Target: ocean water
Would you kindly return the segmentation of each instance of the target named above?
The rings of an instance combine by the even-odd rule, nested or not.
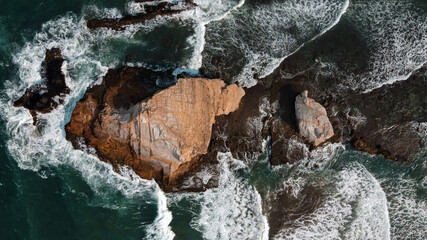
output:
[[[307,155],[302,162],[273,168],[268,164],[268,143],[264,153],[254,159],[235,159],[227,152],[219,154],[221,174],[219,187],[202,193],[163,193],[154,181],[140,179],[130,169],[122,168],[120,174],[97,158],[92,149],[76,150],[65,139],[64,125],[68,122],[75,104],[83,95],[87,87],[98,82],[109,68],[124,66],[145,66],[157,69],[171,68],[196,70],[201,67],[211,71],[218,71],[222,77],[248,87],[256,84],[253,67],[260,76],[267,76],[284,60],[323,37],[334,38],[333,30],[337,28],[354,31],[365,50],[358,60],[347,65],[337,62],[333,54],[344,54],[361,46],[347,46],[322,56],[317,72],[321,75],[342,77],[341,88],[368,91],[396,81],[403,81],[414,71],[427,62],[427,2],[421,0],[194,0],[200,7],[169,18],[152,20],[142,25],[135,25],[122,32],[107,30],[89,31],[85,21],[94,17],[116,17],[141,11],[143,5],[124,0],[14,1],[0,0],[0,126],[0,239],[367,239],[427,239],[427,150],[422,150],[411,164],[398,163],[356,151],[339,144],[330,144]],[[41,126],[35,129],[31,116],[24,108],[15,108],[11,105],[29,86],[40,81],[40,67],[46,49],[60,47],[66,61],[62,68],[71,91],[63,105],[40,118]],[[303,199],[310,187],[321,191],[314,210],[282,224],[279,230],[272,231],[275,222],[269,222],[268,217],[274,210],[274,193],[280,190],[286,191],[297,199]],[[293,75],[308,68],[302,65],[281,74]],[[213,63],[221,58],[222,68]],[[254,127],[260,123],[254,118]]]

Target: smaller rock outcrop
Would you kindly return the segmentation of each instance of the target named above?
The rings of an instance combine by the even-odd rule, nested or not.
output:
[[[104,28],[108,28],[119,31],[124,30],[128,26],[134,24],[142,23],[148,20],[154,19],[159,16],[166,16],[175,15],[180,13],[191,9],[198,5],[191,0],[187,0],[184,2],[177,2],[155,1],[151,1],[139,0],[138,3],[153,2],[152,4],[148,4],[144,6],[144,12],[134,15],[127,15],[122,18],[111,18],[93,19],[88,21],[87,27],[91,29]]]
[[[65,80],[65,76],[62,72],[61,69],[64,59],[59,48],[53,48],[46,51],[46,55],[42,65],[41,77],[44,79],[41,83],[33,85],[27,89],[21,98],[14,102],[14,107],[20,107],[22,106],[28,109],[33,117],[33,123],[36,124],[37,120],[37,113],[48,113],[58,106],[58,104],[63,104],[63,97],[71,91],[66,85]]]
[[[306,138],[315,146],[317,146],[325,141],[334,135],[334,131],[331,123],[328,118],[327,113],[324,107],[312,99],[308,97],[308,91],[306,90],[296,97],[295,106],[295,111],[300,135]]]

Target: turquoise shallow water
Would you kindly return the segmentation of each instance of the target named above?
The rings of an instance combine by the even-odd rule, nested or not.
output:
[[[272,167],[268,164],[268,150],[257,159],[236,160],[226,154],[220,155],[221,169],[220,187],[203,193],[163,194],[153,182],[130,177],[131,172],[124,170],[121,176],[89,153],[74,150],[64,138],[64,124],[68,122],[76,101],[82,96],[86,88],[104,74],[107,68],[125,65],[147,65],[154,68],[201,67],[210,68],[211,59],[218,53],[229,56],[230,68],[223,76],[241,80],[248,76],[248,66],[256,66],[266,74],[284,57],[336,24],[365,24],[364,14],[390,28],[385,31],[354,27],[370,51],[368,73],[375,84],[370,84],[363,75],[351,74],[333,67],[333,60],[325,60],[332,71],[354,77],[345,79],[350,84],[355,79],[361,83],[356,88],[370,88],[382,83],[381,79],[396,77],[389,70],[395,68],[402,69],[399,75],[405,75],[425,60],[426,46],[418,43],[427,41],[422,35],[427,9],[424,1],[407,1],[398,5],[381,1],[314,1],[310,4],[298,4],[305,1],[280,1],[275,5],[270,3],[254,8],[254,1],[223,1],[219,4],[208,5],[209,1],[197,1],[204,11],[177,19],[156,22],[118,34],[109,31],[89,32],[84,27],[84,20],[96,16],[115,16],[128,10],[127,1],[35,1],[23,0],[16,2],[0,0],[0,27],[1,134],[0,145],[0,239],[172,239],[242,239],[264,239],[269,235],[265,215],[270,212],[273,201],[269,197],[278,189],[288,190],[297,197],[303,196],[305,187],[313,186],[323,192],[318,209],[284,228],[275,237],[286,239],[424,239],[427,232],[427,155],[422,151],[412,164],[397,163],[335,145],[314,154],[303,161],[292,166]],[[30,85],[40,80],[39,69],[46,48],[61,47],[67,62],[67,81],[72,91],[64,106],[41,119],[44,124],[36,131],[31,124],[31,116],[24,110],[11,107],[11,103]],[[403,34],[403,41],[377,41],[391,35],[387,32]],[[419,27],[413,38],[406,38],[405,25]],[[385,16],[375,14],[379,6],[386,12]],[[411,60],[401,65],[402,55]],[[204,33],[205,45],[201,45],[200,36]],[[406,13],[412,13],[413,17],[408,19]],[[202,57],[204,63],[198,62],[198,56]],[[197,50],[204,46],[203,53]],[[241,84],[251,85],[250,81]]]

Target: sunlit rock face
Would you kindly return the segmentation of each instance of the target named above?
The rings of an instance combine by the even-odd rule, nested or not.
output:
[[[295,109],[300,135],[307,138],[314,146],[317,146],[325,141],[334,135],[334,133],[332,125],[328,118],[327,113],[324,107],[312,99],[308,97],[308,91],[304,91],[296,97],[295,105]]]
[[[155,94],[150,98],[139,103],[127,110],[110,112],[110,115],[103,115],[103,120],[100,126],[101,130],[108,131],[109,135],[119,139],[130,141],[133,151],[140,157],[166,167],[170,167],[171,172],[183,162],[189,161],[198,155],[206,153],[210,142],[212,129],[216,116],[227,114],[237,109],[245,91],[236,85],[225,86],[224,82],[218,79],[212,80],[197,78],[187,78],[179,79],[176,85]]]
[[[104,84],[95,86],[87,91],[82,100],[78,102],[72,115],[70,123],[66,125],[67,138],[72,141],[75,147],[79,148],[79,142],[83,138],[86,145],[96,149],[101,158],[118,166],[123,165],[130,166],[139,176],[149,179],[154,178],[159,182],[166,185],[175,178],[175,174],[187,174],[186,169],[194,168],[201,156],[208,153],[209,145],[211,141],[212,127],[217,116],[226,115],[236,110],[239,106],[241,98],[245,95],[245,91],[235,84],[227,85],[220,79],[188,78],[180,78],[176,84],[165,89],[146,88],[147,84],[143,84],[137,89],[138,75],[142,73],[135,74],[131,68],[117,73],[113,70],[104,77]],[[158,74],[146,72],[148,76]]]

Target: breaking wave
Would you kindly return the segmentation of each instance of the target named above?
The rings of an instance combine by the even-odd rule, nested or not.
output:
[[[70,13],[45,23],[42,27],[40,32],[35,34],[34,39],[23,46],[14,56],[13,62],[18,68],[15,79],[7,80],[5,84],[5,90],[2,95],[0,108],[2,117],[6,122],[6,129],[9,136],[7,143],[7,149],[20,168],[37,172],[42,171],[43,168],[56,168],[60,166],[68,167],[77,171],[94,192],[108,199],[111,195],[120,194],[130,198],[143,196],[147,194],[154,195],[158,200],[158,216],[155,221],[150,227],[159,231],[163,234],[159,239],[173,239],[173,234],[168,227],[171,216],[166,207],[166,199],[155,182],[139,178],[131,169],[123,167],[118,174],[111,165],[100,161],[96,155],[94,149],[75,150],[65,138],[64,126],[69,120],[76,103],[83,95],[87,87],[98,82],[108,69],[119,64],[118,59],[110,56],[116,56],[113,48],[105,48],[101,49],[111,58],[103,58],[96,55],[97,43],[105,41],[138,41],[130,38],[140,29],[131,28],[119,33],[107,30],[103,31],[89,31],[86,26],[86,20]],[[59,106],[48,114],[39,115],[37,127],[32,124],[32,117],[26,109],[13,107],[13,101],[19,98],[26,88],[41,81],[40,74],[41,66],[46,50],[58,46],[62,51],[65,60],[62,69],[66,77],[66,84],[71,89],[70,93],[64,100],[64,104]],[[85,11],[92,14],[114,17],[119,16],[119,11],[115,9],[100,10],[89,6]],[[141,31],[151,31],[147,27]]]
[[[156,239],[168,240],[172,240],[175,236],[169,225],[172,220],[172,213],[168,209],[167,203],[167,199],[163,191],[157,186],[155,193],[157,197],[158,203],[158,214],[156,218],[153,223],[147,226],[147,235],[145,239],[149,240]]]
[[[281,230],[273,239],[389,239],[390,232],[390,227],[387,206],[387,200],[385,194],[376,179],[360,164],[353,164],[340,171],[334,176],[322,184],[325,186],[332,185],[333,187],[328,190],[324,190],[327,194],[323,204],[312,213],[301,217],[292,223],[292,228],[286,228]],[[288,181],[287,184],[292,185],[292,189],[299,189],[305,184],[305,180],[298,178],[293,181]]]
[[[345,12],[349,4],[349,0],[331,0],[305,1],[294,0],[290,1],[274,1],[269,4],[260,4],[246,3],[241,7],[232,12],[220,21],[211,22],[206,27],[206,42],[203,54],[203,60],[207,68],[216,58],[220,58],[220,70],[226,72],[243,86],[248,87],[254,86],[256,82],[253,76],[256,72],[260,76],[266,76],[279,66],[281,62],[285,57],[294,52],[307,42],[321,35],[336,24]]]
[[[262,213],[262,206],[261,197],[254,187],[236,176],[239,171],[243,171],[247,166],[241,161],[232,158],[231,153],[219,153],[218,157],[221,167],[220,183],[218,188],[210,189],[198,196],[201,202],[201,210],[200,215],[194,218],[191,223],[191,227],[203,233],[203,239],[268,239],[268,226],[266,218]]]

